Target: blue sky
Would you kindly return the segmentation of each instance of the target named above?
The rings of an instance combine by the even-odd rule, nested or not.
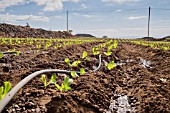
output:
[[[142,37],[147,36],[147,28],[148,8],[150,5],[151,9],[150,36],[157,37],[162,37],[170,35],[170,0],[0,0],[0,23],[9,23],[17,25],[24,25],[28,22],[31,27],[42,28],[48,30],[66,30],[66,11],[69,11],[69,29],[72,30],[74,34],[79,33],[89,33],[96,36],[101,37],[105,35],[109,37],[123,38],[127,38]]]

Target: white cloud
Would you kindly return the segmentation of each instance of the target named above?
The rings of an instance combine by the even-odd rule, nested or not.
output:
[[[160,22],[170,22],[170,20],[160,20]]]
[[[75,12],[71,13],[75,16],[79,16],[79,13],[73,13]]]
[[[16,15],[4,14],[0,14],[0,21],[4,22],[4,21],[8,22],[19,21],[30,20],[37,21],[41,21],[45,22],[49,21],[49,18],[47,17],[42,16],[28,15]]]
[[[89,15],[82,15],[87,18],[91,18],[93,16]]]
[[[54,18],[61,19],[65,19],[65,17],[63,16],[54,16]]]
[[[114,12],[120,12],[124,10],[122,10],[117,10]]]
[[[81,4],[81,6],[79,6],[83,9],[86,9],[87,8],[86,4]]]
[[[94,15],[82,15],[86,18],[96,18],[98,16]]]
[[[137,2],[141,0],[101,0],[104,2],[112,2],[121,4],[129,2]]]
[[[62,10],[63,6],[63,2],[68,2],[68,1],[77,3],[78,2],[81,0],[1,0],[0,3],[0,9],[1,11],[6,9],[7,7],[12,6],[18,5],[25,4],[32,2],[35,2],[37,5],[44,6],[43,11],[49,11]]]
[[[6,9],[4,8],[15,5],[25,4],[29,2],[25,0],[1,0],[0,3],[0,10],[2,11]]]
[[[130,20],[134,20],[146,18],[146,16],[131,16],[127,18]]]

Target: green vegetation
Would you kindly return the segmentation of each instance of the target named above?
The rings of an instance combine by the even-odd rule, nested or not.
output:
[[[42,82],[43,82],[45,87],[46,87],[51,84],[54,84],[56,86],[56,90],[63,91],[67,91],[71,89],[70,85],[71,85],[72,82],[73,84],[73,79],[70,79],[70,78],[66,76],[64,79],[63,83],[62,83],[60,87],[60,85],[56,83],[56,77],[57,79],[56,74],[52,74],[50,81],[47,83],[46,76],[44,73],[41,77]]]
[[[56,77],[57,79],[56,74],[52,74],[51,79],[50,78],[49,82],[47,82],[46,77],[46,75],[44,74],[42,74],[41,79],[44,84],[45,88],[46,87],[51,84],[55,84],[56,82]]]
[[[65,58],[64,62],[66,63],[71,67],[76,67],[82,62],[80,60],[76,61],[75,61],[72,63],[71,64],[69,58]]]
[[[80,75],[85,74],[86,73],[83,67],[82,69],[81,67],[80,71]]]
[[[0,59],[3,58],[3,54],[4,53],[0,52]]]
[[[63,83],[62,82],[61,86],[57,84],[55,84],[56,88],[56,90],[62,91],[66,91],[71,90],[70,84],[71,85],[73,83],[73,79],[68,78],[70,77],[65,77]]]
[[[77,73],[75,71],[71,71],[71,75],[74,79],[75,78],[79,77]]]
[[[113,62],[115,61],[112,61],[108,63],[107,62],[106,66],[108,70],[110,70],[116,67],[115,63]]]
[[[90,61],[90,58],[86,57],[88,56],[88,54],[85,50],[82,55],[82,59],[89,61]]]
[[[97,47],[93,47],[92,49],[93,55],[99,55],[100,53],[99,48]]]
[[[5,81],[7,82],[4,82],[4,86],[1,86],[0,89],[0,100],[3,99],[3,98],[10,90],[12,86],[10,82],[9,81]]]
[[[170,50],[170,43],[168,42],[152,41],[147,41],[135,40],[131,40],[133,41],[129,41],[131,42],[138,45],[148,46],[155,49],[169,50]]]

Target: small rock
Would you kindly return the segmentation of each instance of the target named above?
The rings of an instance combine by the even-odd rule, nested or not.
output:
[[[105,110],[101,108],[99,110],[100,112],[104,112]]]
[[[98,105],[94,105],[95,108],[99,109],[100,107]]]
[[[33,112],[37,111],[35,109],[31,109],[32,113]]]
[[[107,84],[108,84],[108,80],[106,79],[104,79],[104,83]]]
[[[13,109],[11,110],[14,112],[17,110]]]
[[[40,112],[40,108],[38,108],[40,107],[36,108],[36,113],[39,113]]]
[[[20,108],[19,107],[17,104],[13,106],[16,108]]]

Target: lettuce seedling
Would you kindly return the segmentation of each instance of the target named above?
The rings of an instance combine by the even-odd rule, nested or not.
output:
[[[81,67],[80,71],[80,75],[85,74],[86,73],[83,67],[82,69]]]
[[[3,56],[3,53],[1,51],[0,54],[0,60]]]
[[[12,86],[10,82],[6,81],[5,83],[4,81],[4,86],[1,86],[0,89],[0,100],[8,93]]]
[[[77,78],[78,76],[78,75],[75,71],[71,71],[71,75],[73,78]]]
[[[17,52],[16,55],[19,56],[21,52],[19,51],[15,51]]]
[[[56,82],[56,78],[57,78],[56,74],[52,74],[52,75],[50,79],[50,80],[47,85],[52,84],[50,83],[55,84]]]
[[[104,54],[107,56],[109,56],[113,53],[110,51],[106,51],[108,52],[104,52]]]
[[[112,43],[112,40],[110,40],[105,43],[110,44]]]
[[[117,40],[114,40],[113,48],[114,47],[116,49],[118,45],[118,44]]]
[[[82,59],[85,59],[88,55],[88,54],[85,50],[82,55]]]
[[[109,51],[115,46],[112,44],[110,45],[108,45],[108,51]]]
[[[160,48],[164,50],[168,50],[169,48],[165,46],[160,46]]]
[[[46,87],[50,84],[55,84],[56,82],[56,77],[57,79],[56,74],[52,74],[52,75],[49,82],[47,84],[46,75],[44,73],[41,77],[42,82],[43,82],[45,87]]]
[[[55,84],[56,88],[56,90],[65,91],[67,91],[71,89],[70,85],[73,83],[73,79],[68,78],[70,77],[65,77],[63,82],[61,86],[57,84]]]
[[[70,66],[71,66],[70,61],[68,58],[65,58],[64,62],[68,64]]]
[[[100,54],[99,48],[97,47],[93,47],[92,50],[93,54],[96,55]]]
[[[86,57],[88,56],[88,54],[85,50],[82,55],[82,59],[89,61],[90,61],[90,58]]]
[[[66,63],[70,66],[72,67],[76,67],[82,62],[78,60],[79,61],[75,61],[71,64],[69,59],[67,58],[63,61]]]
[[[82,62],[78,60],[79,61],[74,61],[71,65],[72,67],[76,67]]]
[[[106,64],[107,68],[110,70],[116,67],[115,63],[113,62],[115,61],[111,61],[111,62]]]
[[[41,77],[42,82],[43,82],[45,87],[47,87],[46,75],[44,73]]]

